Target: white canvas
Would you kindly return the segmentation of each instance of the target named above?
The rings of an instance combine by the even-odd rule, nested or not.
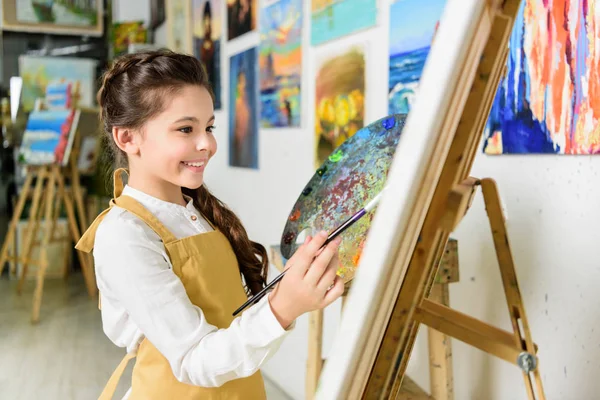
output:
[[[321,399],[347,398],[346,391],[353,379],[359,356],[368,332],[372,329],[375,310],[380,306],[381,290],[386,286],[384,280],[393,261],[393,253],[398,243],[409,242],[417,239],[405,234],[415,206],[416,198],[423,184],[423,179],[436,143],[438,142],[444,117],[448,111],[455,84],[468,48],[464,43],[470,43],[485,3],[479,0],[448,0],[436,37],[423,72],[418,99],[410,113],[399,143],[388,178],[386,192],[375,215],[358,270],[345,304],[340,325],[330,355],[326,361],[321,376],[316,398]],[[392,305],[384,304],[386,308]]]

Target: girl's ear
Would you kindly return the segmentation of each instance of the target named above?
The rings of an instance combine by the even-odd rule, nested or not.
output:
[[[113,127],[112,132],[113,139],[116,144],[121,150],[130,155],[135,155],[139,153],[139,145],[137,140],[137,135],[135,135],[131,129],[124,128],[118,127]]]

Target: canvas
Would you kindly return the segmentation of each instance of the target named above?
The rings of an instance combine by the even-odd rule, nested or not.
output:
[[[347,48],[342,48],[335,52],[328,52],[317,61],[317,67],[315,97],[315,145],[315,169],[323,163],[333,150],[353,135],[364,126],[365,98],[365,86],[366,74],[364,45],[357,44]]]
[[[28,165],[43,165],[58,164],[66,167],[68,163],[75,133],[77,129],[80,112],[78,109],[67,109],[65,110],[51,110],[33,111],[29,116],[19,151],[19,162]]]
[[[389,114],[400,113],[408,113],[415,100],[421,75],[445,5],[446,0],[397,0],[390,6],[389,57],[389,77],[388,94]]]
[[[595,3],[590,1],[568,0],[555,0],[551,2],[540,0],[523,0],[510,39],[506,73],[499,86],[486,127],[483,151],[488,154],[600,154],[600,128],[599,124],[600,106],[600,51],[600,31]]]
[[[66,82],[71,83],[74,92],[73,95],[79,97],[79,105],[86,107],[93,107],[95,103],[95,85],[97,61],[92,59],[61,57],[27,56],[19,56],[19,75],[23,78],[22,101],[23,110],[27,112],[33,110],[36,98],[44,98],[48,84],[60,82]]]
[[[318,45],[375,25],[377,14],[377,7],[376,0],[311,0],[311,44]]]
[[[471,85],[465,84],[464,90],[456,91],[461,74],[475,75],[470,68],[465,68],[465,60],[469,54],[473,54],[476,67],[479,54],[469,53],[479,26],[485,27],[490,25],[480,25],[481,19],[490,15],[482,12],[487,3],[477,0],[447,0],[436,39],[422,74],[419,95],[408,116],[387,177],[386,190],[376,211],[351,288],[345,300],[340,322],[320,378],[315,398],[319,400],[332,399],[361,398],[370,371],[379,349],[379,343],[387,325],[390,309],[394,306],[396,288],[402,285],[405,271],[413,253],[425,217],[453,137],[452,132],[442,128],[450,121],[459,124],[453,109]]]
[[[259,54],[260,76],[260,99],[261,127],[301,127],[301,96],[302,46],[302,0],[276,0],[268,3],[260,15],[261,26]]]
[[[226,0],[227,4],[228,40],[231,40],[243,35],[256,29],[257,28],[259,12],[259,4],[258,0]]]
[[[142,44],[147,42],[148,38],[148,32],[144,25],[144,21],[131,21],[129,22],[121,22],[113,23],[112,28],[112,35],[113,57],[117,57],[128,52],[129,44]]]
[[[193,40],[193,51],[195,57],[201,60],[209,76],[209,80],[214,94],[214,106],[215,110],[221,109],[221,93],[222,89],[221,80],[221,37],[222,25],[221,0],[192,0],[192,18]]]
[[[169,48],[175,52],[187,54],[191,53],[192,40],[191,35],[191,27],[190,0],[171,0],[166,2],[167,6],[166,12],[167,20],[167,40]]]
[[[230,60],[229,103],[229,166],[258,169],[258,93],[257,48],[254,47],[232,56]]]
[[[17,21],[23,23],[49,23],[58,25],[79,26],[92,27],[97,25],[97,0],[91,0],[76,2],[65,0],[16,0],[16,13]]]

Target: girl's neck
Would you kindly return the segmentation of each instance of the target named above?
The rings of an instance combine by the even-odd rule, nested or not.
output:
[[[128,182],[128,186],[161,200],[172,203],[185,206],[188,203],[186,203],[182,193],[181,187],[165,181],[156,181],[145,176],[141,176],[130,170]]]

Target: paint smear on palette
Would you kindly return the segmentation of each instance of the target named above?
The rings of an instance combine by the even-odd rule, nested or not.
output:
[[[299,246],[296,241],[300,234],[308,229],[311,235],[321,230],[332,231],[364,206],[384,188],[389,170],[406,118],[406,114],[395,114],[379,120],[361,129],[335,149],[315,173],[304,188],[289,215],[281,240],[281,254],[288,259],[292,256]],[[339,264],[337,273],[346,283],[353,278],[360,259],[375,210],[363,217],[341,235],[342,239],[338,252]]]

